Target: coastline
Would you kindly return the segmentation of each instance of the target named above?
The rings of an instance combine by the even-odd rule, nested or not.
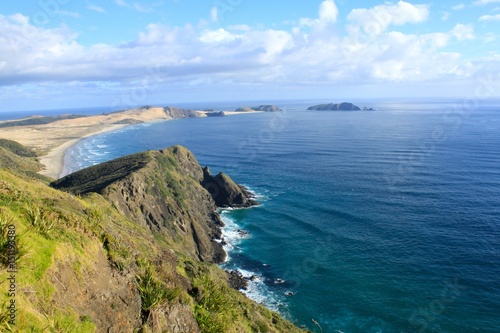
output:
[[[39,158],[40,163],[44,165],[45,168],[38,173],[55,179],[59,178],[63,170],[64,166],[64,158],[67,150],[85,138],[117,130],[125,127],[129,125],[123,124],[117,125],[109,125],[102,129],[84,135],[78,138],[70,140],[66,142],[61,145],[56,147],[51,150],[45,155]]]
[[[179,118],[191,117],[193,111],[177,109],[174,113],[166,114],[164,108],[156,107],[149,107],[132,109],[114,113],[70,119],[58,120],[47,124],[15,126],[2,128],[0,131],[0,138],[9,139],[20,143],[36,151],[39,157],[39,161],[45,167],[38,173],[58,180],[64,168],[64,159],[66,151],[71,147],[83,139],[92,136],[116,130],[138,123],[148,123],[171,120]],[[230,111],[225,111],[228,116],[246,114],[258,113],[263,111],[238,112]],[[197,117],[206,117],[205,113],[201,111],[194,111]]]

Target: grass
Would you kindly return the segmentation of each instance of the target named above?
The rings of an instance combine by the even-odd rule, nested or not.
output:
[[[0,207],[0,262],[4,267],[8,267],[11,261],[13,255],[15,265],[19,267],[19,261],[28,254],[26,246],[24,242],[20,240],[21,236],[15,230],[15,220],[10,211],[3,207]]]
[[[234,299],[230,296],[230,292],[226,283],[222,283],[217,281],[209,275],[204,275],[195,282],[196,290],[198,294],[197,297],[199,300],[195,308],[195,317],[202,332],[207,333],[211,333],[226,332],[231,325],[231,321],[237,316]]]
[[[165,304],[174,302],[180,295],[180,288],[168,288],[164,282],[158,279],[157,275],[153,267],[149,265],[147,265],[144,270],[143,274],[136,277],[137,286],[141,299],[141,305],[144,319],[146,319],[150,312],[157,307]]]
[[[50,237],[50,233],[56,224],[58,224],[60,221],[59,215],[53,211],[49,211],[35,204],[27,204],[25,207],[25,214],[26,218],[32,227],[39,233],[48,238]]]
[[[3,127],[26,126],[33,125],[37,125],[48,124],[57,121],[67,119],[71,119],[87,117],[83,115],[61,115],[59,116],[47,116],[33,117],[19,120],[7,121],[9,122],[0,123],[0,128]]]

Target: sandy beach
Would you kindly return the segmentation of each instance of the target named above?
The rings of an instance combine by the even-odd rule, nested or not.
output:
[[[128,125],[110,125],[100,130],[95,132],[91,132],[79,138],[70,140],[66,142],[61,145],[56,147],[49,151],[49,153],[39,158],[40,162],[46,167],[40,173],[46,176],[57,179],[59,178],[63,170],[64,166],[64,159],[66,151],[71,147],[83,139],[91,136],[101,134],[106,132],[111,131],[117,130]]]
[[[84,117],[72,119],[59,120],[48,124],[38,125],[4,127],[0,129],[0,138],[10,139],[18,142],[36,151],[39,156],[39,160],[45,167],[40,173],[55,179],[59,178],[64,166],[64,157],[66,150],[84,138],[110,131],[116,130],[135,123],[143,123],[169,120],[173,118],[165,113],[163,108],[149,107],[151,108],[138,108],[110,114]]]
[[[116,130],[135,123],[144,123],[170,120],[175,119],[164,112],[164,108],[158,107],[149,107],[147,108],[138,108],[109,114],[61,120],[56,121],[48,124],[38,125],[18,126],[6,127],[0,128],[0,138],[10,139],[18,142],[36,151],[44,168],[40,173],[51,178],[58,179],[63,171],[65,151],[84,138]],[[255,111],[251,112],[225,112],[226,115],[233,115],[257,113],[261,111]],[[199,117],[204,117],[206,113],[199,111],[195,111]]]

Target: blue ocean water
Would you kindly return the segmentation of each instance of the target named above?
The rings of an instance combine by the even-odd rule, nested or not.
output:
[[[248,295],[274,309],[296,323],[317,332],[500,332],[500,104],[449,102],[434,103],[407,102],[380,102],[374,105],[376,111],[344,112],[305,111],[310,103],[282,105],[284,113],[264,113],[217,118],[199,118],[131,126],[115,132],[85,139],[69,150],[66,156],[65,173],[100,162],[135,152],[181,144],[193,151],[202,165],[209,165],[213,173],[222,170],[256,193],[262,205],[254,208],[222,211],[230,259],[223,265],[253,277]]]

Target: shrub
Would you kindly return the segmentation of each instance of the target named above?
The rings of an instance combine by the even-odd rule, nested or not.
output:
[[[59,215],[55,212],[49,212],[40,207],[32,203],[25,206],[25,215],[28,221],[35,230],[47,238],[49,238],[49,234],[53,228],[59,221]]]
[[[144,313],[147,313],[154,308],[161,305],[166,302],[173,302],[179,295],[181,291],[177,288],[168,288],[165,283],[159,280],[156,276],[154,269],[148,265],[145,269],[144,274],[136,277],[137,287],[141,297],[141,307]]]
[[[231,323],[230,321],[236,316],[234,300],[230,296],[230,290],[226,283],[219,281],[215,281],[208,275],[206,275],[196,281],[196,286],[199,291],[199,302],[195,308],[195,316],[200,328],[203,333],[210,333],[223,332],[227,331]]]

